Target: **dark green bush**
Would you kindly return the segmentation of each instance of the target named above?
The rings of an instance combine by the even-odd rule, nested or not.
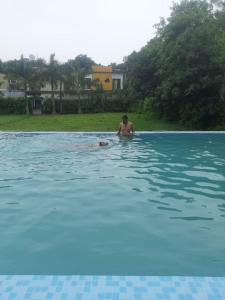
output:
[[[45,114],[51,114],[52,112],[52,103],[51,99],[44,99],[42,102],[42,113]]]
[[[60,100],[58,99],[55,100],[56,110],[57,113],[70,114],[77,114],[79,111],[79,105],[80,105],[82,113],[90,113],[113,112],[128,112],[134,106],[134,102],[124,97],[119,97],[116,95],[96,94],[93,93],[85,98],[81,97],[81,99],[62,99],[62,112],[60,109]],[[0,97],[0,114],[26,114],[26,102],[24,98],[6,98]],[[42,101],[42,114],[52,114],[52,100],[49,98]],[[32,97],[28,101],[31,114],[32,112]]]
[[[62,100],[62,113],[65,114],[74,114],[78,113],[78,100]],[[60,100],[56,99],[58,100],[55,100],[56,108],[56,112],[59,113],[60,113]]]
[[[101,104],[104,103],[104,99],[99,97],[89,97],[89,98],[81,100],[81,109],[82,113],[96,113],[103,112],[104,110],[104,105]]]
[[[26,103],[24,98],[14,98],[10,97],[4,98],[6,97],[0,97],[0,114],[25,114],[26,112]]]
[[[125,112],[129,110],[133,103],[127,99],[119,98],[107,97],[103,95],[99,96],[93,95],[90,96],[92,97],[82,98],[80,100],[81,112],[84,113],[90,113],[111,112]],[[63,99],[62,102],[62,113],[65,114],[77,114],[79,110],[79,100],[77,99]],[[56,106],[56,112],[60,114],[60,100],[56,99],[58,100],[55,100]],[[43,108],[43,113],[47,113],[46,111],[51,114],[51,109],[47,110]],[[51,100],[49,100],[49,109],[51,106]]]

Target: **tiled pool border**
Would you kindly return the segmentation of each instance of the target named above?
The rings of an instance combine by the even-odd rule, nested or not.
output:
[[[144,277],[140,276],[136,277],[122,276],[50,276],[26,275],[22,276],[12,275],[0,276],[0,299],[3,300],[42,300],[46,299],[59,300],[104,300],[108,299],[115,300],[131,300],[135,299],[148,300],[225,300],[225,278],[219,277]]]
[[[155,276],[151,277],[133,276],[59,276],[25,275],[0,275],[0,300],[42,300],[46,299],[59,300],[102,300],[106,299],[117,300],[131,300],[135,299],[150,300],[225,300],[225,277],[189,277],[163,276],[159,277]],[[90,135],[99,134],[115,134],[115,132],[96,132],[50,131],[46,132],[38,131],[0,131],[0,134],[10,133],[15,134],[19,133],[30,134],[55,134],[59,133],[78,134],[86,134]],[[225,131],[136,131],[137,135],[148,134],[225,134]]]

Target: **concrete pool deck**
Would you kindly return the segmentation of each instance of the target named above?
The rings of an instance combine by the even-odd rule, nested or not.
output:
[[[0,276],[0,300],[42,300],[46,299],[59,300],[104,300],[108,299],[115,300],[132,300],[134,299],[149,300],[225,300],[225,277],[163,277],[152,277],[136,276],[132,277],[126,276],[41,276],[35,275],[15,276],[8,275],[4,276]]]

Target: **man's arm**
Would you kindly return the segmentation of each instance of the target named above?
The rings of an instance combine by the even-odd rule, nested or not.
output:
[[[133,122],[132,124],[131,122],[131,130],[133,136],[135,132],[135,131]]]
[[[120,123],[119,128],[117,134],[118,135],[120,135],[121,131],[121,125]]]

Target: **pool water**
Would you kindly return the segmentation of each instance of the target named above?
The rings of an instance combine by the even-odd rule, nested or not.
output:
[[[225,276],[225,134],[160,133],[144,134],[139,133],[131,140],[119,139],[114,134],[56,133],[2,133],[0,135],[0,274],[34,274],[149,275]],[[109,146],[100,148],[90,147],[101,140],[109,140]]]

